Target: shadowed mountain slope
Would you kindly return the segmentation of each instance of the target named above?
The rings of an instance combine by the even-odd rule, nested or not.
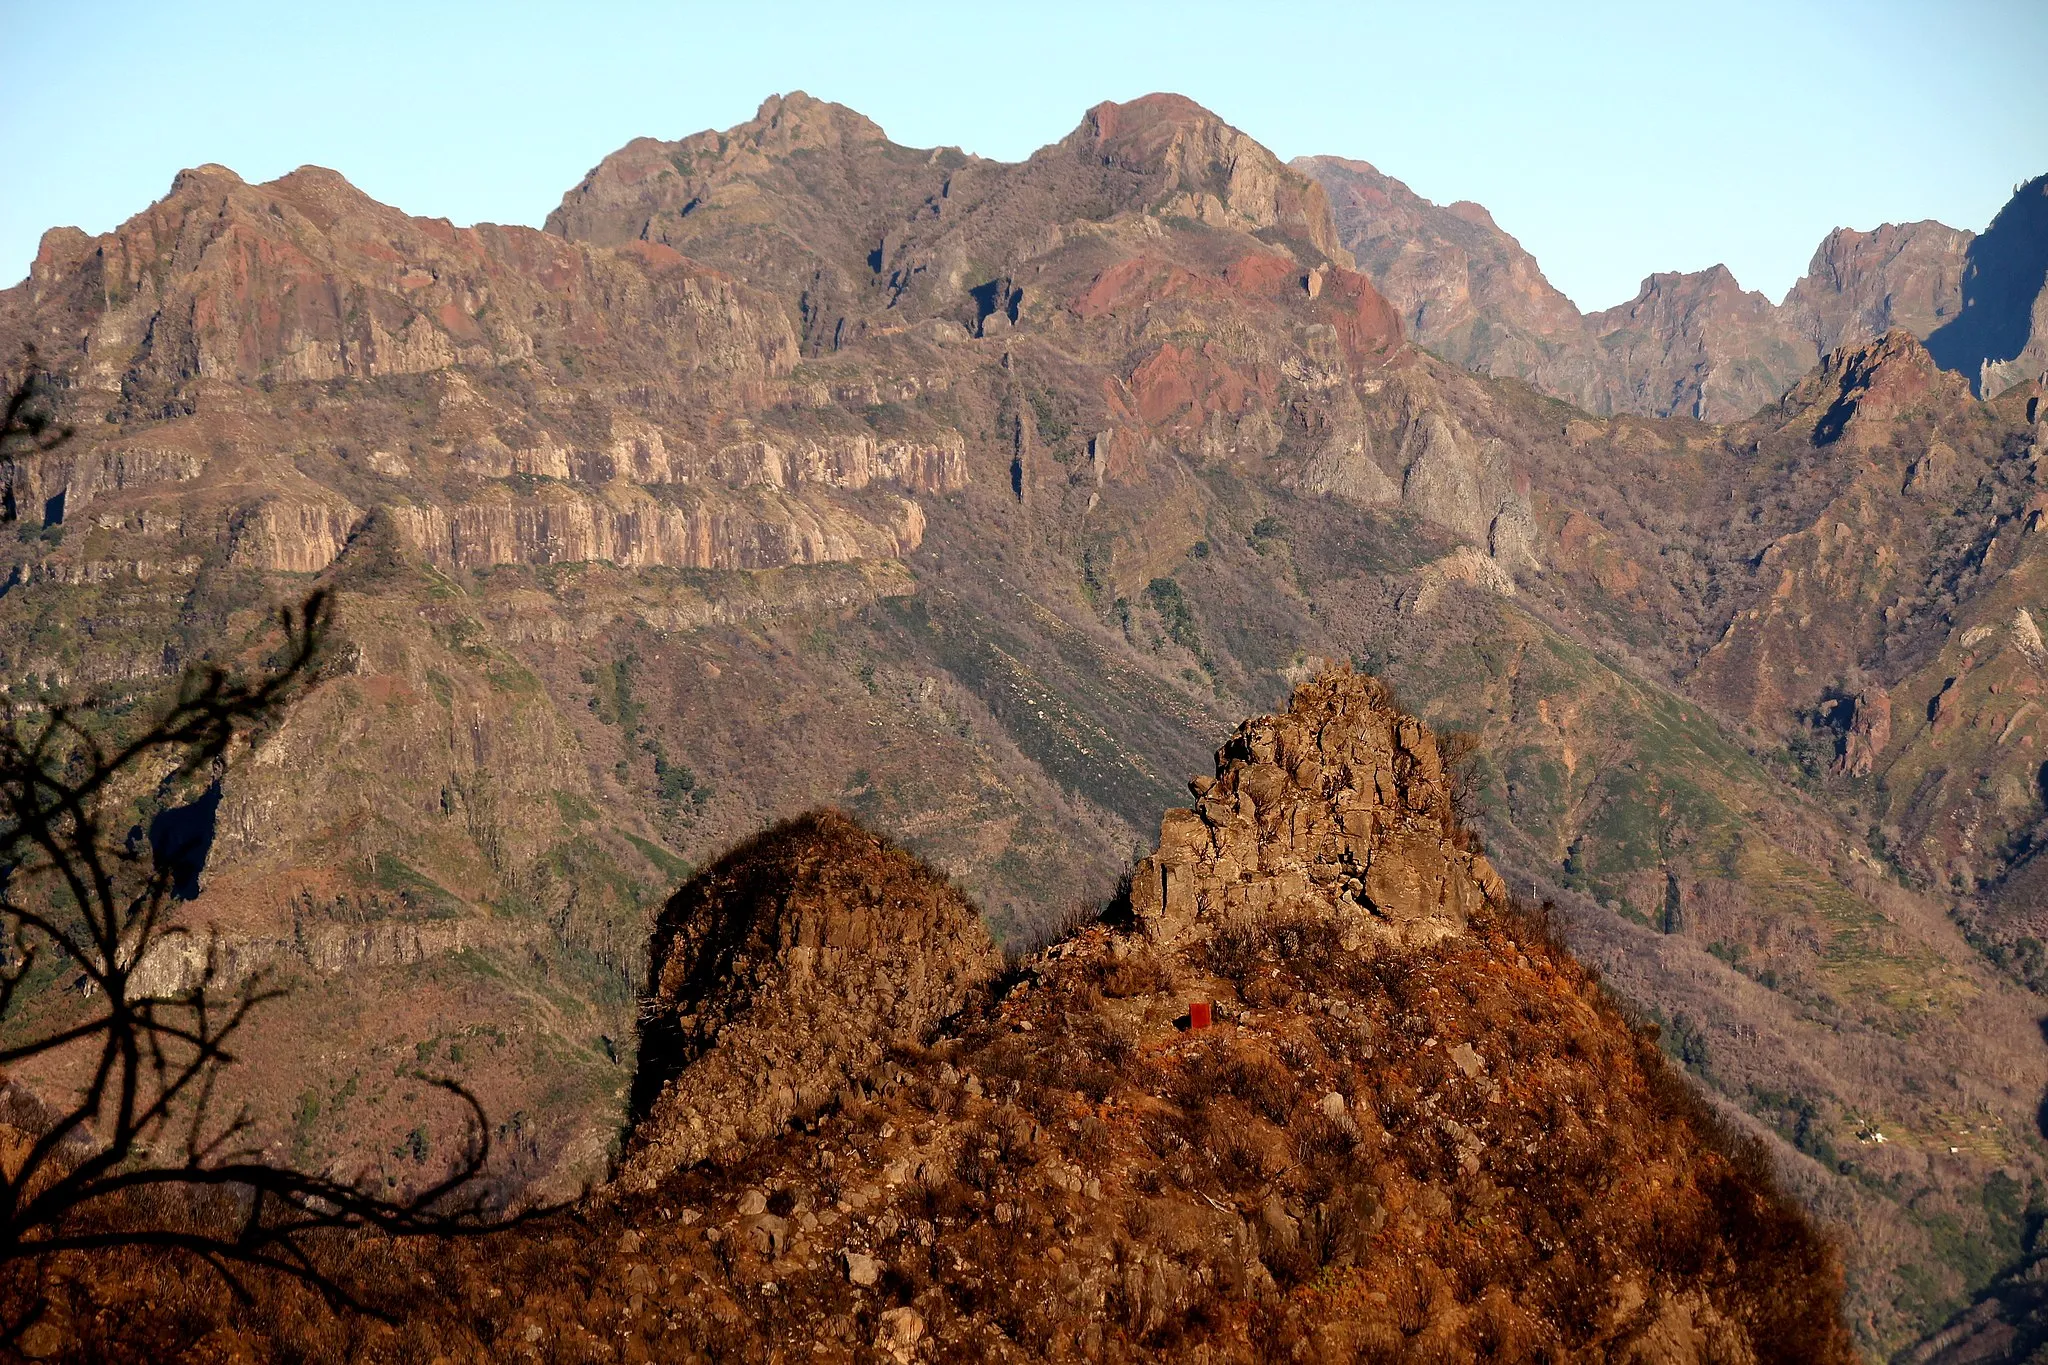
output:
[[[1982,235],[1971,241],[1961,284],[1962,302],[1954,317],[1927,338],[1929,349],[1944,367],[1966,374],[1978,395],[1989,397],[2048,372],[2048,174],[2017,187],[2012,198]]]

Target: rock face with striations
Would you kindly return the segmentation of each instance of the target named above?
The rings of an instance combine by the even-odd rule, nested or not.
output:
[[[1898,327],[1925,339],[1960,311],[1967,254],[1976,234],[1929,220],[1904,224],[1884,224],[1868,232],[1843,227],[1829,234],[1817,249],[1804,276],[1791,287],[1782,307],[1822,355],[1840,346],[1862,344]]]
[[[1426,726],[1397,710],[1384,683],[1344,666],[1298,688],[1287,712],[1246,721],[1218,753],[1216,778],[1195,778],[1196,806],[1165,813],[1158,852],[1138,864],[1132,879],[1132,908],[1153,939],[1169,945],[1210,934],[1223,925],[1270,917],[1336,915],[1349,946],[1375,939],[1423,945],[1459,933],[1482,902],[1505,906],[1507,888],[1456,818],[1450,782],[1435,738]]]
[[[1001,969],[1001,959],[971,903],[928,866],[835,811],[822,809],[782,823],[739,846],[676,893],[656,926],[634,1099],[638,1126],[621,1175],[628,1187],[647,1187],[669,1172],[761,1139],[794,1118],[814,1111],[877,1064],[889,1046],[917,1042]]]

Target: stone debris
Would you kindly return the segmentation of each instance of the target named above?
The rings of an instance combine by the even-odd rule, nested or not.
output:
[[[916,1358],[926,1330],[924,1320],[914,1308],[900,1307],[883,1313],[880,1319],[881,1327],[876,1340],[876,1346],[902,1365]]]

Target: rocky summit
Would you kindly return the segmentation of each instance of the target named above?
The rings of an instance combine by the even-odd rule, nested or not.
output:
[[[312,1294],[274,1285],[245,1305],[205,1281],[161,1282],[147,1259],[56,1310],[100,1360],[164,1360],[206,1351],[245,1360],[860,1360],[1299,1360],[1610,1359],[1661,1363],[1850,1361],[1833,1249],[1775,1186],[1756,1148],[1721,1124],[1538,919],[1510,905],[1448,802],[1434,737],[1369,678],[1340,670],[1303,684],[1285,713],[1248,722],[1226,747],[1204,797],[1232,802],[1220,829],[1252,828],[1231,897],[1200,898],[1190,920],[1163,922],[1137,898],[993,978],[984,940],[943,878],[829,812],[778,825],[707,869],[666,911],[641,1065],[660,1078],[661,1097],[637,1126],[622,1182],[569,1215],[454,1245],[399,1244],[358,1260],[371,1304],[406,1303],[403,1315],[338,1334]],[[1304,892],[1297,856],[1338,849],[1368,873],[1363,900]],[[1187,865],[1177,811],[1151,868]],[[1435,902],[1412,899],[1419,867],[1439,877]],[[709,1113],[728,1116],[721,1144],[701,1140]],[[163,1296],[154,1315],[122,1312],[141,1293]],[[924,1004],[883,1017],[877,996]],[[1383,860],[1403,889],[1374,891]],[[839,1029],[867,1034],[862,1047],[834,1046]]]
[[[1296,692],[1287,713],[1246,722],[1218,754],[1216,777],[1195,779],[1197,807],[1166,812],[1157,853],[1137,863],[1131,877],[1130,906],[1151,939],[1168,946],[1279,916],[1314,914],[1351,949],[1372,937],[1419,944],[1460,932],[1481,903],[1504,907],[1507,890],[1465,832],[1452,807],[1450,775],[1428,728],[1397,710],[1384,683],[1346,670]]]
[[[620,1179],[649,1187],[670,1171],[763,1139],[835,1098],[850,1078],[869,1074],[891,1048],[916,1045],[1002,969],[1002,960],[973,906],[929,868],[836,812],[823,810],[783,823],[735,849],[684,887],[658,918],[651,952],[652,992],[641,1004],[638,1122]]]

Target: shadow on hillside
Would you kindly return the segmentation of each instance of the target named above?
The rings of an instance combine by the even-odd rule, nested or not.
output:
[[[699,872],[673,893],[658,918],[650,942],[643,1000],[653,1000],[660,992],[662,973],[686,930],[697,940],[689,976],[676,987],[676,997],[687,1004],[679,1011],[643,1012],[639,1021],[635,1068],[628,1100],[628,1133],[645,1121],[669,1080],[701,1055],[711,1038],[687,1033],[678,1025],[733,967],[752,927],[749,911],[761,896],[774,890],[748,881],[720,886],[723,896],[709,894],[718,881],[713,874],[730,866],[751,871],[747,855],[788,830],[789,821],[744,840],[710,869]]]
[[[147,837],[155,863],[171,874],[173,896],[180,900],[196,900],[201,890],[201,880],[216,838],[218,810],[222,799],[222,784],[216,779],[201,796],[187,804],[158,812],[149,823]]]
[[[1961,312],[1927,338],[1926,347],[1941,367],[1964,374],[1980,398],[1983,365],[2015,359],[2029,340],[2033,306],[2048,279],[2048,175],[2026,183],[1968,249],[1962,287],[1963,298]]]

